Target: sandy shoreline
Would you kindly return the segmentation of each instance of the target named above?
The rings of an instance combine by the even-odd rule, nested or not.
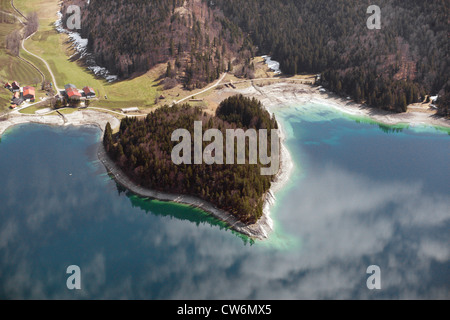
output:
[[[391,125],[397,125],[404,124],[412,126],[436,126],[450,128],[450,120],[436,116],[432,113],[428,112],[410,111],[406,113],[397,114],[368,107],[342,98],[330,92],[321,93],[317,87],[296,83],[282,82],[264,86],[254,85],[244,89],[230,90],[232,89],[224,89],[214,94],[219,95],[227,96],[231,94],[242,94],[249,97],[254,97],[261,101],[265,107],[287,107],[298,104],[316,103],[328,105],[342,112],[353,116],[369,118],[382,124]]]
[[[279,131],[279,136],[281,141],[280,146],[280,167],[279,171],[275,177],[267,194],[263,206],[263,215],[261,219],[270,223],[270,231],[273,231],[273,221],[270,216],[271,208],[275,205],[276,199],[276,193],[282,189],[286,185],[289,180],[294,167],[293,161],[289,151],[285,145],[286,135],[282,126],[278,121]]]
[[[109,121],[113,129],[120,127],[120,121],[115,117],[109,114],[90,110],[82,110],[64,116],[64,118],[59,115],[26,115],[13,113],[4,118],[0,119],[0,137],[9,128],[17,125],[31,123],[59,126],[86,126],[91,125],[99,127],[103,131]]]

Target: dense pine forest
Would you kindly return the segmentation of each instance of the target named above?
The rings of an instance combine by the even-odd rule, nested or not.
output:
[[[262,215],[264,198],[270,187],[273,176],[265,176],[260,173],[261,164],[252,165],[248,163],[248,149],[245,165],[214,164],[188,165],[184,164],[176,165],[172,162],[171,153],[177,143],[171,141],[172,132],[180,128],[186,128],[194,138],[194,121],[203,121],[203,132],[209,129],[219,129],[225,138],[227,129],[265,129],[269,130],[278,128],[277,123],[256,99],[249,99],[241,95],[228,98],[222,102],[217,111],[216,116],[212,116],[202,112],[199,108],[193,108],[188,105],[161,108],[148,115],[144,121],[136,118],[126,118],[122,120],[119,132],[113,136],[109,123],[105,130],[104,145],[108,154],[129,177],[139,185],[158,191],[191,195],[201,198],[234,215],[245,223],[255,223]],[[211,143],[203,142],[203,149]]]
[[[83,5],[80,35],[88,39],[88,50],[94,54],[97,63],[122,78],[129,78],[136,74],[145,72],[157,64],[166,62],[167,68],[164,83],[166,89],[172,87],[181,82],[188,90],[202,87],[218,78],[221,73],[228,70],[232,65],[244,62],[254,54],[251,44],[241,30],[230,22],[219,10],[209,7],[200,0],[153,0],[149,1],[135,0],[91,0],[89,4],[80,0],[65,0],[62,12],[71,4]],[[65,20],[71,15],[66,15]]]
[[[322,80],[323,85],[340,94],[350,95],[359,102],[363,101],[372,106],[401,112],[406,110],[406,105],[420,101],[426,94],[441,95],[441,113],[448,116],[450,81],[449,44],[448,40],[450,3],[446,0],[433,0],[429,1],[415,0],[406,1],[400,0],[361,1],[349,0],[285,0],[281,1],[263,0],[215,0],[209,4],[215,8],[219,7],[229,19],[251,35],[254,44],[258,46],[260,54],[271,54],[275,60],[280,62],[282,71],[287,74],[306,73],[323,73]],[[368,30],[366,23],[370,15],[366,13],[370,4],[377,4],[381,9],[381,30]]]

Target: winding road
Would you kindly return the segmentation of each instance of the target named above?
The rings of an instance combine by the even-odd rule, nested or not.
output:
[[[182,99],[175,102],[174,101],[174,105],[179,104],[182,102],[187,100],[197,95],[203,94],[204,93],[208,91],[217,87],[223,80],[227,74],[228,73],[224,73],[221,77],[216,83],[209,87],[201,91],[186,97]]]
[[[25,48],[25,41],[32,37],[36,32],[33,33],[26,38],[22,40],[21,46],[24,51],[29,54],[43,62],[52,78],[53,84],[56,91],[59,92],[59,88],[57,87],[57,83],[54,75],[49,65],[46,60],[45,60],[39,56],[29,51]],[[23,60],[34,67],[41,75],[43,79],[44,82],[45,80],[45,76],[41,70],[31,62],[27,60],[22,57],[19,57]],[[22,17],[26,20],[27,19],[25,15],[14,5],[14,0],[11,0],[11,5],[14,10]],[[21,25],[25,25],[25,24],[20,17],[13,15],[14,16],[23,24]]]
[[[26,16],[19,10],[15,7],[14,2],[14,0],[11,0],[11,5],[14,10],[26,20],[27,20]]]
[[[27,38],[22,40],[22,49],[29,54],[35,57],[44,63],[50,74],[52,78],[54,89],[57,91],[55,92],[60,92],[60,89],[58,88],[56,80],[51,68],[47,62],[47,61],[35,54],[27,50],[24,45],[25,41],[27,40],[34,35],[34,33]],[[36,67],[44,78],[45,81],[45,77],[41,71]]]
[[[121,116],[130,117],[147,117],[147,114],[135,115],[128,115],[121,112],[114,111],[109,109],[96,107],[87,107],[86,109],[102,111],[111,113],[116,114]]]
[[[49,65],[46,60],[35,54],[31,52],[25,48],[25,41],[31,37],[37,32],[35,32],[21,41],[21,45],[22,49],[27,53],[38,59],[43,62],[52,78],[54,89],[58,92],[61,90],[57,86],[56,80],[54,75]],[[11,6],[20,16],[15,15],[11,13],[3,11],[2,12],[11,16],[15,18],[25,27],[25,23],[23,19],[27,19],[23,13],[14,5],[14,0],[10,1]],[[25,62],[31,66],[41,75],[43,82],[46,80],[45,76],[43,72],[34,64],[30,61],[19,55],[18,58]],[[2,115],[3,116],[14,113],[18,113],[22,110],[38,104],[43,102],[39,101],[34,103],[26,105],[10,111]]]
[[[27,60],[19,55],[18,58],[20,59],[31,66],[32,67],[41,75],[42,81],[45,81],[45,76],[39,68],[31,62]],[[11,13],[0,10],[2,13],[10,16],[16,19],[24,26],[25,26],[25,24],[23,20],[18,16]],[[27,52],[28,52],[24,47],[23,42],[23,40],[21,44],[23,49]],[[13,7],[16,11],[15,7]],[[21,14],[20,11],[19,13]],[[13,3],[12,4],[13,6]]]

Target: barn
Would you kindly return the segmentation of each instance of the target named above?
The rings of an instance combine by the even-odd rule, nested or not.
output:
[[[82,96],[80,92],[75,88],[76,89],[70,88],[66,90],[67,96],[69,99],[74,100],[81,100]]]
[[[72,100],[81,100],[82,96],[80,92],[78,90],[75,85],[71,84],[67,84],[66,86],[65,84],[65,91],[68,98]]]
[[[95,98],[96,96],[95,90],[92,88],[87,86],[83,88],[84,95],[89,99],[90,98]]]
[[[35,88],[30,86],[27,86],[23,88],[23,97],[25,100],[29,100],[34,101],[35,99]]]
[[[19,92],[20,90],[20,86],[18,82],[16,81],[14,81],[11,86],[12,87],[12,91],[15,92]]]

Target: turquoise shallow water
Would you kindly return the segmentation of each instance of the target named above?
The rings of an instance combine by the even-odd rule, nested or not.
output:
[[[449,172],[448,167],[450,140],[448,132],[431,128],[388,127],[348,117],[320,104],[277,108],[273,110],[287,132],[287,144],[295,163],[295,170],[288,184],[277,195],[277,202],[273,210],[276,229],[268,241],[252,243],[199,210],[173,204],[139,198],[118,187],[98,161],[95,152],[101,136],[96,128],[63,128],[29,125],[15,127],[3,136],[0,145],[0,299],[122,299],[311,299],[450,298]],[[66,267],[78,264],[82,274],[82,291],[69,291],[66,286]],[[382,273],[382,291],[371,291],[366,288],[367,267],[374,264],[380,266]]]

